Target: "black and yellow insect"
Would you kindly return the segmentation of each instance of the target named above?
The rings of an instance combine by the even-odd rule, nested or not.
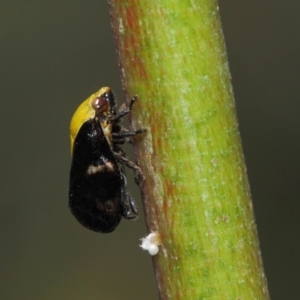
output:
[[[128,192],[126,186],[126,178],[124,172],[124,165],[130,168],[133,172],[137,183],[141,183],[143,179],[142,173],[139,167],[127,158],[125,154],[119,145],[130,141],[133,136],[146,131],[144,128],[134,131],[129,131],[119,125],[121,118],[131,112],[133,104],[137,98],[133,97],[125,109],[117,113],[116,108],[116,99],[114,94],[109,87],[103,87],[98,91],[92,95],[79,106],[72,118],[70,128],[71,142],[72,162],[70,175],[69,198],[69,206],[72,213],[82,225],[93,231],[107,233],[113,231],[119,223],[121,218],[128,219],[135,219],[138,215],[137,208],[134,199]]]

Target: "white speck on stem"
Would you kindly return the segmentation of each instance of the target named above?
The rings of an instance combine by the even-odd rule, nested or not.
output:
[[[151,232],[149,235],[144,238],[141,239],[142,242],[140,246],[143,250],[147,250],[151,256],[156,255],[159,251],[159,250],[158,246],[161,245],[161,239],[159,233],[155,232]]]

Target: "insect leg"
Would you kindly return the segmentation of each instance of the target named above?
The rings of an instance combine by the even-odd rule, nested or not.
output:
[[[131,143],[132,145],[132,141],[131,137],[132,137],[138,134],[146,132],[147,130],[146,128],[142,128],[134,131],[130,131],[123,127],[116,126],[116,130],[111,134],[111,139],[113,143],[118,144]]]
[[[134,200],[132,196],[131,197],[125,188],[121,190],[121,214],[124,219],[136,219],[138,216],[137,208]]]
[[[137,134],[146,132],[147,130],[146,128],[142,128],[134,131],[123,131],[116,133],[112,133],[112,137],[120,138],[124,137],[128,137],[137,135]]]
[[[138,185],[139,185],[143,182],[144,178],[144,176],[139,166],[135,164],[135,163],[131,161],[122,153],[113,151],[114,155],[118,162],[123,163],[129,168],[131,169],[134,175],[135,180]]]
[[[127,105],[125,109],[121,111],[115,116],[111,120],[111,122],[116,123],[120,122],[121,118],[131,112],[133,105],[138,98],[138,97],[136,94],[130,101],[129,105],[128,106]]]

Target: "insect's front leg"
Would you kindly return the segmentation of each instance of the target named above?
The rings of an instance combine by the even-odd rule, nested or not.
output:
[[[136,94],[130,101],[129,105],[125,107],[125,109],[120,111],[117,115],[114,116],[111,120],[112,123],[116,123],[120,122],[121,118],[123,117],[132,111],[132,109],[133,105],[138,98],[138,97]]]
[[[114,155],[118,162],[125,164],[127,167],[131,169],[134,175],[135,180],[138,185],[139,185],[143,182],[144,178],[144,176],[139,166],[137,165],[126,157],[125,154],[120,151],[121,152],[117,152],[113,151]]]

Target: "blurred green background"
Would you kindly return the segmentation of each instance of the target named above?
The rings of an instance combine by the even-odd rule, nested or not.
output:
[[[94,233],[80,226],[70,213],[67,206],[68,182],[70,163],[69,126],[70,119],[78,104],[102,86],[108,85],[114,89],[121,103],[123,98],[106,1],[40,1],[0,0],[1,104],[1,198],[0,202],[1,260],[0,300],[27,299],[65,299],[143,300],[157,299],[151,260],[150,256],[138,248],[139,239],[146,234],[139,192],[131,180],[129,189],[138,201],[141,216],[137,222],[122,221],[116,231],[108,235]],[[300,108],[299,89],[300,1],[230,1],[220,0],[220,10],[229,58],[241,132],[253,198],[263,259],[272,300],[300,299],[299,216],[300,184],[299,180],[300,162],[299,156]]]

